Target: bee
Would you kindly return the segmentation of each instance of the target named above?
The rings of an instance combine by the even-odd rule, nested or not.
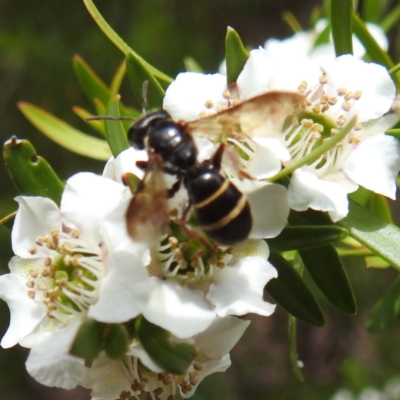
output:
[[[151,220],[157,229],[169,220],[167,207],[161,205],[160,199],[174,196],[182,184],[187,191],[189,200],[182,219],[184,221],[189,210],[193,209],[201,228],[209,238],[223,245],[235,245],[243,241],[249,236],[253,222],[250,205],[243,193],[226,177],[220,173],[223,156],[227,146],[222,142],[211,158],[201,162],[197,161],[198,151],[193,135],[213,139],[227,137],[243,137],[262,136],[273,130],[281,130],[285,120],[303,107],[304,97],[293,93],[277,92],[270,92],[239,104],[211,116],[189,122],[174,121],[166,110],[160,110],[146,115],[134,123],[127,132],[129,142],[136,149],[147,150],[149,157],[147,162],[137,162],[138,166],[145,170],[145,176],[140,187],[132,199],[126,215],[128,232],[132,238],[138,239],[138,227]],[[169,190],[164,184],[156,183],[157,170],[176,176],[177,181]],[[153,190],[154,198],[150,206],[143,207],[144,198],[149,199],[150,194],[144,194]]]

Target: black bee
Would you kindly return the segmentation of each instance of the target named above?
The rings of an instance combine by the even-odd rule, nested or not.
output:
[[[209,160],[198,162],[197,158],[198,152],[192,133],[213,139],[217,136],[232,136],[243,135],[250,137],[256,129],[281,129],[285,119],[301,108],[304,100],[302,96],[291,93],[271,92],[247,101],[214,115],[187,123],[174,121],[166,110],[161,110],[146,115],[134,123],[128,131],[128,139],[134,148],[147,150],[149,157],[148,162],[138,162],[138,166],[145,169],[146,173],[140,189],[135,193],[127,212],[127,225],[129,234],[136,240],[139,232],[138,227],[151,220],[154,225],[159,225],[169,220],[166,207],[161,205],[162,192],[155,189],[157,185],[154,175],[158,169],[176,176],[177,180],[166,196],[172,197],[177,191],[182,183],[188,192],[189,204],[184,214],[184,219],[189,209],[193,207],[202,230],[212,239],[223,245],[236,245],[248,237],[252,227],[252,216],[250,206],[246,198],[234,184],[220,173],[222,158],[226,147],[222,143]],[[142,192],[147,190],[146,199],[153,193],[153,205],[143,208],[144,199]],[[261,131],[256,135],[262,135]]]

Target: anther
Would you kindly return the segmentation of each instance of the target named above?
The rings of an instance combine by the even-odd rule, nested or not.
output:
[[[45,241],[45,238],[40,236],[35,239],[35,243],[40,246],[42,246]]]
[[[51,265],[52,261],[53,260],[49,257],[46,257],[44,260],[44,264],[47,268],[48,267]]]
[[[33,280],[30,280],[26,282],[26,286],[31,289],[33,288],[35,284]]]
[[[207,100],[204,104],[206,108],[210,109],[214,106],[212,101],[211,100]]]
[[[353,96],[355,100],[359,100],[362,94],[363,93],[359,90],[358,90],[354,92],[354,96]]]
[[[30,276],[35,279],[38,277],[38,271],[36,270],[30,270],[29,273]]]
[[[324,73],[320,76],[319,80],[320,84],[326,84],[328,81],[325,73]]]
[[[302,81],[298,87],[297,89],[300,93],[304,93],[307,88],[307,86],[308,86],[306,81]]]
[[[356,130],[361,130],[362,128],[362,124],[363,123],[359,122],[355,124],[354,129],[354,130],[358,131]]]
[[[321,113],[323,113],[327,111],[328,109],[329,111],[329,106],[328,104],[324,104],[321,109]]]
[[[329,96],[331,97],[328,97],[328,103],[331,105],[335,105],[337,102],[337,97],[333,96]]]
[[[160,396],[164,391],[162,388],[158,388],[154,390],[153,389],[153,394],[157,395],[155,396]]]
[[[36,294],[34,290],[29,290],[27,293],[28,297],[33,299],[35,298],[35,294]]]
[[[28,252],[32,255],[35,255],[37,252],[37,248],[35,246],[31,246],[33,247],[28,248]]]
[[[352,94],[354,93],[350,91],[346,93],[344,97],[344,99],[348,101],[348,100],[352,99],[354,95]]]
[[[339,88],[337,91],[338,95],[340,96],[344,96],[347,92],[348,91],[344,88]]]
[[[37,287],[37,289],[41,291],[45,291],[47,290],[47,286],[43,284],[39,284]]]
[[[337,125],[339,126],[343,126],[346,122],[346,118],[343,116],[339,116],[338,120],[337,121]]]
[[[203,111],[202,110],[199,114],[199,118],[201,118],[199,119],[207,117],[207,113]]]
[[[70,235],[71,237],[76,239],[79,238],[80,234],[80,231],[78,230],[72,230],[70,233]]]
[[[321,109],[321,108],[319,104],[318,104],[314,106],[312,110],[314,112],[312,113],[319,114]]]
[[[224,90],[223,94],[223,98],[227,99],[227,100],[231,99],[232,96],[230,91],[226,89],[227,90]]]
[[[351,103],[349,101],[345,101],[344,103],[343,101],[342,108],[343,110],[347,112],[349,111],[351,107]]]

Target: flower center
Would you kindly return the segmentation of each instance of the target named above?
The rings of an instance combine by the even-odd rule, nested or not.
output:
[[[103,274],[103,265],[99,248],[94,248],[87,245],[85,241],[80,238],[78,231],[64,228],[62,232],[54,231],[49,235],[35,238],[36,245],[28,249],[34,256],[40,247],[46,247],[49,251],[47,257],[37,259],[33,267],[31,262],[29,272],[30,278],[26,284],[29,288],[28,296],[43,302],[47,307],[49,316],[57,319],[64,320],[66,316],[75,315],[86,310],[97,301],[100,279]]]
[[[209,242],[204,233],[193,230],[187,225],[183,226],[181,222],[171,221],[168,231],[162,238],[160,245],[156,250],[155,258],[160,266],[162,276],[165,278],[172,278],[188,284],[196,283],[203,279],[212,277],[215,272],[225,267],[231,257],[230,249],[225,246],[220,246]]]

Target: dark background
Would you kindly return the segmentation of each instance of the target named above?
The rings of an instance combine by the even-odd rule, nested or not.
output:
[[[226,374],[217,374],[206,379],[197,392],[195,399],[295,399],[329,399],[338,388],[346,387],[356,392],[369,385],[381,388],[389,378],[400,375],[400,361],[398,349],[399,326],[396,322],[380,335],[367,334],[363,326],[372,306],[395,276],[391,270],[366,270],[362,259],[352,259],[348,266],[348,272],[354,286],[359,308],[358,316],[343,315],[321,299],[322,304],[327,315],[327,325],[323,328],[315,328],[299,323],[298,345],[300,358],[305,364],[305,383],[297,383],[290,369],[287,341],[287,315],[281,308],[270,318],[251,317],[253,322],[242,340],[232,353],[233,365]],[[72,56],[79,53],[107,83],[124,57],[99,30],[79,0],[56,1],[0,0],[0,138],[4,141],[13,135],[30,140],[40,154],[48,160],[63,180],[79,171],[86,170],[101,173],[104,163],[86,159],[61,148],[40,134],[18,111],[16,103],[23,100],[43,108],[77,127],[84,126],[70,109],[74,105],[79,105],[94,111],[80,89],[72,70]],[[97,0],[96,4],[111,25],[130,46],[154,66],[172,76],[184,70],[183,57],[194,57],[206,71],[215,72],[224,56],[224,39],[227,25],[238,31],[246,45],[256,48],[271,36],[283,38],[292,34],[291,30],[281,18],[282,10],[292,11],[304,28],[308,28],[310,14],[319,3],[315,1],[283,0],[278,2],[271,0],[205,0],[199,1],[177,0]],[[41,386],[26,374],[24,366],[27,350],[18,347],[7,350],[0,349],[0,400],[64,400],[69,399],[82,400],[91,398],[87,391],[78,389],[70,392]],[[15,210],[16,206],[12,199],[17,194],[1,162],[0,169],[0,217]],[[0,228],[0,271],[5,274],[11,256],[10,233],[6,228]],[[0,336],[7,330],[9,315],[5,302],[0,302]],[[126,80],[122,90],[123,101],[129,105],[133,100]]]

